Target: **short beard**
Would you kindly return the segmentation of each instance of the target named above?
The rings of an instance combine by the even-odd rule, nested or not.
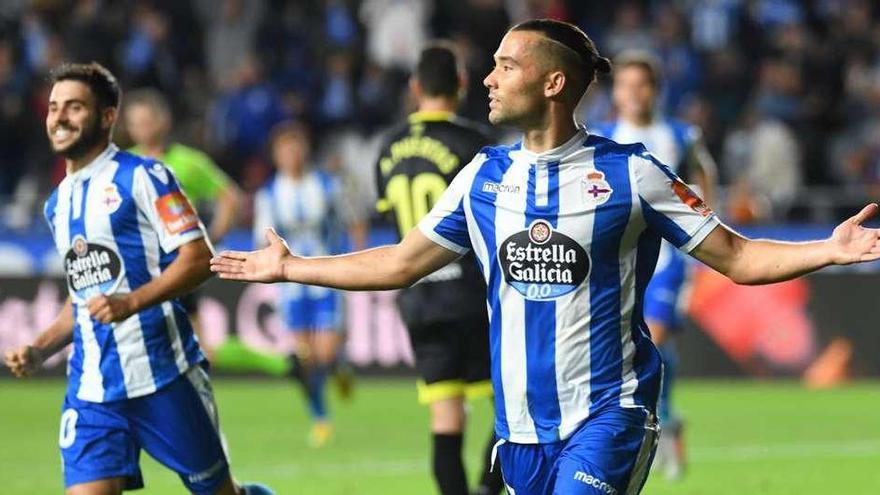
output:
[[[100,124],[100,119],[93,119],[95,120],[82,129],[81,137],[62,150],[53,149],[54,152],[66,159],[75,160],[81,158],[89,153],[106,137]]]

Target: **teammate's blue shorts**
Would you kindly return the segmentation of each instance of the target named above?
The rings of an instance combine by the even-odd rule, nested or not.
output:
[[[306,286],[298,284],[284,284],[282,290],[278,308],[283,322],[286,328],[293,331],[323,331],[340,329],[342,321],[340,307],[340,295],[338,291],[321,287]]]
[[[644,316],[646,320],[658,322],[664,325],[668,330],[673,331],[679,328],[682,292],[688,279],[690,271],[689,262],[685,255],[668,243],[664,242],[661,248],[656,269],[646,289],[644,299]]]
[[[503,443],[498,446],[497,454],[509,495],[620,495],[638,493],[644,484],[655,452],[659,429],[653,414],[642,408],[626,408],[614,407],[599,411],[591,417],[568,439],[550,444],[525,444]]]
[[[65,487],[108,478],[126,478],[126,490],[141,488],[144,484],[139,465],[139,457],[142,449],[170,469],[176,471],[189,491],[198,494],[214,494],[221,484],[229,475],[229,467],[219,431],[217,412],[207,374],[201,366],[195,366],[166,387],[143,397],[103,403],[85,402],[69,394],[65,398],[59,436],[63,465]]]

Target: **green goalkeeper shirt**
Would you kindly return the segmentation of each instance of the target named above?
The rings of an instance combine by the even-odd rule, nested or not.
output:
[[[172,143],[167,148],[164,154],[157,158],[171,169],[177,178],[183,190],[192,203],[197,204],[207,201],[212,201],[216,199],[222,189],[230,183],[231,179],[207,154],[194,148],[177,143]],[[135,146],[130,151],[136,154],[143,154],[142,148]]]

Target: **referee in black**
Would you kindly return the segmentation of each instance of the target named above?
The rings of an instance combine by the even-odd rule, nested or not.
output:
[[[433,440],[432,462],[435,479],[442,495],[467,495],[469,491],[462,455],[463,432],[466,420],[465,399],[491,398],[487,310],[485,303],[486,286],[471,253],[400,292],[398,304],[402,318],[408,328],[419,374],[418,393],[420,403],[429,405]],[[402,239],[432,207],[458,172],[484,147],[493,141],[486,130],[455,115],[463,91],[465,80],[453,50],[448,44],[437,42],[423,49],[409,88],[418,103],[418,110],[392,129],[384,140],[376,167],[378,210],[393,222]],[[494,437],[493,433],[485,449],[485,462],[477,494],[497,495],[503,486],[499,469],[491,470],[490,460]]]

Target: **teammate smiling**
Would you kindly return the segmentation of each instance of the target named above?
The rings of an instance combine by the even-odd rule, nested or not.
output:
[[[272,493],[259,485],[238,486],[232,479],[219,431],[217,412],[203,357],[178,297],[202,283],[210,274],[207,264],[212,252],[205,239],[204,228],[170,171],[159,163],[120,150],[109,141],[118,114],[120,91],[114,76],[101,65],[65,64],[53,71],[46,128],[53,151],[66,159],[67,175],[47,201],[44,210],[58,251],[64,257],[70,296],[55,321],[30,345],[6,352],[5,361],[17,377],[31,375],[49,357],[73,342],[59,438],[66,491],[69,495],[112,495],[144,486],[139,464],[141,448],[178,474],[189,491],[202,495],[252,495]]]
[[[655,415],[662,367],[660,357],[649,336],[642,312],[643,293],[653,271],[662,237],[740,284],[758,284],[787,280],[831,264],[847,264],[880,258],[880,232],[860,226],[879,208],[873,203],[835,229],[829,240],[798,244],[746,239],[727,228],[676,175],[638,145],[622,145],[587,133],[577,126],[572,113],[597,73],[610,72],[610,61],[599,56],[592,41],[576,26],[556,21],[534,20],[515,25],[504,37],[495,55],[496,66],[484,81],[490,96],[490,122],[517,127],[524,139],[515,145],[484,148],[456,178],[432,210],[399,244],[335,257],[303,258],[291,253],[282,239],[269,230],[267,248],[250,252],[227,251],[212,259],[212,269],[225,279],[267,282],[292,281],[360,291],[406,287],[472,249],[487,282],[492,370],[500,464],[509,492],[518,495],[639,493],[646,477],[656,443]],[[550,284],[511,278],[506,247],[514,243],[575,249],[576,259],[560,267],[571,272],[571,282]]]

